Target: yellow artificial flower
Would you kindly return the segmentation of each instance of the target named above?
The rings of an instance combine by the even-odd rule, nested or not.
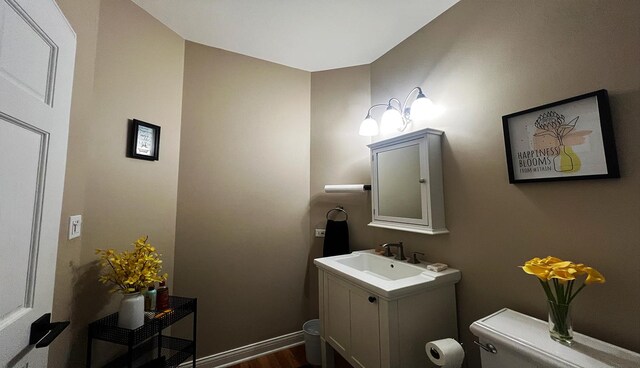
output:
[[[547,280],[551,270],[551,268],[545,265],[526,262],[524,266],[520,266],[523,270],[525,272],[529,274],[537,276],[541,280],[545,281]]]
[[[556,257],[548,256],[542,259],[537,257],[525,262],[523,266],[519,266],[527,274],[535,275],[540,281],[549,301],[552,301],[556,303],[568,305],[585,286],[595,283],[604,283],[605,279],[603,275],[593,268],[584,265],[562,260]],[[580,287],[575,290],[573,288],[574,284],[578,276],[587,275]]]
[[[590,267],[585,267],[584,269],[587,274],[587,278],[585,280],[585,285],[589,285],[593,283],[604,283],[605,279],[603,275],[595,269]]]
[[[155,282],[165,281],[168,277],[166,273],[160,276],[161,268],[161,254],[157,253],[156,248],[147,243],[148,237],[141,237],[132,244],[136,250],[132,251],[125,251],[118,253],[112,249],[96,249],[96,254],[100,255],[100,265],[106,269],[105,273],[99,276],[98,280],[105,284],[110,283],[114,285],[113,291],[120,290],[125,293],[140,291],[143,288],[151,285]]]
[[[550,274],[550,279],[554,279],[553,278],[561,280],[566,281],[574,280],[573,272],[571,272],[571,269],[565,268],[554,268]]]
[[[572,336],[571,325],[569,315],[569,306],[573,300],[583,288],[592,283],[604,283],[604,278],[597,270],[580,263],[577,264],[570,261],[565,261],[555,257],[549,256],[542,259],[538,258],[525,262],[524,266],[520,266],[524,272],[537,276],[548,300],[550,330],[551,338],[558,341],[566,343],[572,341]],[[574,285],[581,275],[586,275],[580,287],[574,289]]]
[[[569,261],[559,261],[557,262],[551,263],[550,266],[554,269],[560,269],[569,268],[569,266],[573,263]]]
[[[562,262],[562,260],[558,258],[550,256],[548,256],[541,260],[542,263],[547,264],[552,264]]]

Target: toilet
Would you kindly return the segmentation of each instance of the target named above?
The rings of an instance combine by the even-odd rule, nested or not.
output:
[[[482,368],[503,368],[507,367],[530,368],[566,368],[570,367],[595,368],[615,367],[620,368],[640,368],[640,354],[618,347],[596,339],[574,332],[574,341],[570,346],[562,344],[549,338],[548,323],[512,310],[504,308],[471,324],[470,329],[473,334],[478,337],[481,355]]]

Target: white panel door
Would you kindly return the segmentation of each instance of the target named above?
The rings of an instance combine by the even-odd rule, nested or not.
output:
[[[51,312],[66,157],[70,106],[76,41],[74,32],[53,0],[0,0],[0,367],[46,367],[47,348],[37,348],[29,344],[30,324],[46,313]]]

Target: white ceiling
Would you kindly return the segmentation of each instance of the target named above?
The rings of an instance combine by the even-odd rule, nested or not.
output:
[[[185,39],[191,41],[265,60],[312,72],[371,63],[460,0],[131,0]]]

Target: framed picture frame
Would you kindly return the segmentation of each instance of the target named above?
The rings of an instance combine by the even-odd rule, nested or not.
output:
[[[135,119],[132,119],[130,127],[130,135],[128,147],[128,156],[132,158],[153,161],[159,160],[160,136],[161,127],[159,126]]]
[[[603,89],[563,100],[503,116],[502,119],[509,179],[510,183],[538,182],[589,179],[616,178],[620,177],[607,91]]]

